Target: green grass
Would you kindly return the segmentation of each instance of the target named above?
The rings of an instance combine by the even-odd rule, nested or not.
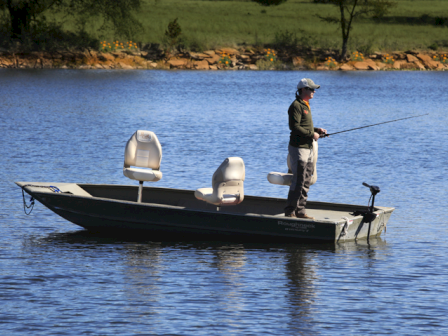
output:
[[[182,30],[183,43],[187,48],[199,50],[211,49],[223,46],[252,45],[262,45],[274,43],[276,34],[283,32],[294,33],[297,39],[311,47],[339,49],[341,45],[341,34],[336,25],[323,22],[315,15],[339,14],[335,6],[326,4],[315,4],[307,0],[291,0],[277,7],[264,7],[246,0],[225,1],[201,0],[146,0],[136,16],[143,25],[143,30],[132,37],[132,40],[144,43],[166,43],[164,34],[169,22],[177,18]],[[375,22],[369,19],[363,19],[355,23],[350,38],[349,49],[367,53],[373,51],[389,51],[413,49],[426,49],[435,42],[440,46],[448,46],[448,20],[446,26],[437,26],[429,24],[418,24],[422,14],[431,17],[448,17],[448,0],[396,0],[397,5],[382,22]],[[87,31],[99,39],[111,41],[119,38],[111,32],[98,32],[99,23],[94,20],[86,26]],[[74,27],[73,22],[67,21],[64,26],[69,29]],[[404,24],[406,19],[415,24]]]

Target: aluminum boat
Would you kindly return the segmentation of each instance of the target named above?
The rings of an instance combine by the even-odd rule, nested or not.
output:
[[[366,185],[372,193],[372,202],[370,206],[317,202],[307,202],[307,213],[315,219],[292,218],[284,216],[285,199],[268,197],[250,196],[244,194],[245,167],[241,157],[227,157],[212,176],[212,188],[200,188],[196,190],[188,190],[143,186],[144,182],[155,182],[163,178],[160,169],[162,148],[154,132],[138,130],[129,140],[126,146],[123,174],[130,179],[139,181],[139,186],[45,182],[15,182],[22,190],[51,210],[67,220],[88,230],[145,234],[170,238],[175,235],[234,237],[245,239],[260,239],[268,241],[280,241],[322,240],[339,242],[378,236],[384,231],[394,208],[374,205],[375,196],[379,191],[378,187]],[[292,173],[268,173],[268,180],[273,184],[291,185]]]

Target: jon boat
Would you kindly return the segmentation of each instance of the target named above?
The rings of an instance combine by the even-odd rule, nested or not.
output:
[[[169,188],[143,187],[143,181],[157,181],[161,179],[160,163],[162,150],[156,135],[152,132],[139,130],[128,141],[125,152],[124,175],[139,182],[140,186],[41,182],[15,182],[23,190],[51,210],[65,219],[88,230],[107,232],[123,232],[170,238],[174,236],[199,238],[205,236],[218,238],[259,239],[269,241],[289,241],[296,242],[305,240],[346,241],[379,236],[385,228],[394,208],[374,206],[374,197],[379,191],[379,187],[369,186],[373,199],[370,207],[358,205],[318,202],[307,202],[307,213],[315,218],[314,220],[284,217],[285,199],[244,195],[245,169],[243,159],[236,157],[226,158],[213,175],[211,188],[202,188],[195,191]],[[269,173],[268,180],[272,183],[287,185],[291,183],[291,174]]]

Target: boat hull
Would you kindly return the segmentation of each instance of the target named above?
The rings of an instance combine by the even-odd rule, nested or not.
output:
[[[24,187],[23,189],[48,208],[65,219],[88,230],[134,233],[144,233],[149,236],[170,237],[187,235],[195,237],[204,236],[216,236],[273,241],[292,241],[311,240],[344,241],[376,236],[381,234],[394,208],[377,208],[377,215],[371,223],[365,222],[362,216],[352,215],[356,210],[364,207],[342,204],[310,202],[310,206],[323,219],[309,220],[284,217],[281,213],[285,203],[285,199],[249,196],[245,197],[246,206],[225,207],[217,208],[194,199],[193,191],[162,188],[144,188],[144,203],[138,203],[130,199],[137,194],[137,187],[96,185],[78,185],[90,196],[73,193],[56,193],[43,188]],[[336,218],[346,213],[350,215],[350,220]],[[154,203],[158,198],[165,203]],[[64,189],[62,183],[60,188]],[[257,206],[260,211],[256,211]]]

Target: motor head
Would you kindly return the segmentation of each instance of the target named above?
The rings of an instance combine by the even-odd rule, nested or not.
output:
[[[372,195],[375,195],[380,192],[380,188],[378,186],[368,185],[367,183],[363,182],[362,184],[370,189],[370,193],[371,191]]]

